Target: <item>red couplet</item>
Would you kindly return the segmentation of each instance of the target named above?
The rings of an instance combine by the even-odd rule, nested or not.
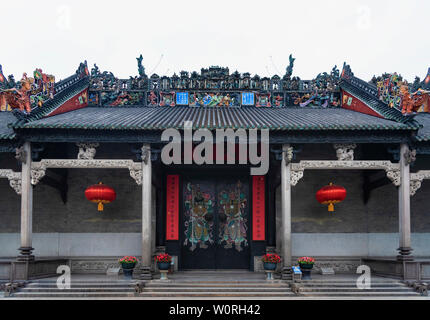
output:
[[[167,194],[166,213],[167,217],[166,222],[166,240],[179,240],[179,175],[167,175],[167,191],[166,196]]]
[[[253,224],[253,241],[265,241],[265,176],[253,176],[253,207],[252,205],[253,211],[253,216],[252,220]]]

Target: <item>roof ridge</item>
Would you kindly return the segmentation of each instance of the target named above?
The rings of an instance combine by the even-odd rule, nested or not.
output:
[[[37,107],[29,114],[24,114],[16,109],[12,111],[14,115],[17,119],[17,122],[12,126],[13,128],[22,124],[33,121],[38,120],[51,113],[57,109],[62,105],[69,100],[74,96],[84,89],[89,86],[89,75],[80,79],[72,84],[66,88],[56,93],[53,98],[45,102],[41,107]]]
[[[385,102],[381,101],[375,93],[375,89],[368,83],[354,76],[347,78],[342,78],[340,85],[341,89],[345,90],[354,95],[371,109],[379,114],[386,119],[401,123],[408,124],[412,124],[417,122],[413,119],[416,115],[405,115],[399,110],[393,107],[388,106]]]

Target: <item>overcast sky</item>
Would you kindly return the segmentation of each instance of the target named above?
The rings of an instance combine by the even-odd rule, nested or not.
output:
[[[430,41],[428,35],[430,0],[350,1],[326,0],[322,1],[228,0],[197,0],[127,1],[123,0],[25,1],[0,0],[1,32],[0,63],[6,76],[13,73],[18,81],[23,72],[31,73],[36,67],[41,67],[45,73],[55,74],[57,81],[74,73],[81,61],[87,60],[90,68],[96,63],[102,71],[107,70],[122,78],[138,75],[136,57],[142,52],[147,74],[171,75],[182,70],[191,71],[214,65],[229,67],[231,71],[257,73],[262,76],[285,73],[290,52],[296,59],[293,75],[306,79],[314,78],[319,72],[330,71],[335,64],[340,70],[344,61],[350,64],[356,76],[368,81],[373,75],[396,71],[411,81],[417,75],[423,78],[430,64]]]

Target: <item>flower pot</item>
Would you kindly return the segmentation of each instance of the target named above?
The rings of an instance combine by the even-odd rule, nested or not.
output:
[[[158,268],[160,270],[169,270],[171,263],[169,262],[157,262]]]
[[[275,271],[274,270],[276,269],[277,265],[277,263],[265,262],[263,262],[263,266],[265,270]]]
[[[302,272],[302,280],[312,280],[311,275],[311,271],[313,267],[313,264],[299,264]]]
[[[128,279],[132,279],[133,270],[134,270],[136,263],[122,263],[121,265],[123,270],[124,276],[124,277]]]

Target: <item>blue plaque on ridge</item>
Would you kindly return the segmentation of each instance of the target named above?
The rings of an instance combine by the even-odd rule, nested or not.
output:
[[[187,92],[177,92],[176,95],[176,105],[188,105],[189,103],[189,93]]]
[[[250,92],[242,92],[242,105],[249,106],[254,105],[254,93]]]

